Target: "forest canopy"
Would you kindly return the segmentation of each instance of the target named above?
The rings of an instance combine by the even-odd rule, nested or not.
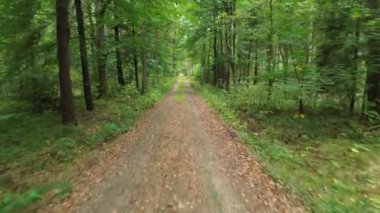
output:
[[[183,104],[191,112],[189,105],[201,102],[187,100],[187,96],[200,95],[235,131],[226,130],[230,137],[244,141],[246,146],[252,149],[267,173],[297,196],[302,197],[304,204],[317,212],[363,212],[380,210],[379,155],[380,129],[380,0],[27,0],[0,0],[0,212],[23,208],[39,200],[51,190],[67,196],[71,191],[70,184],[52,184],[52,177],[86,153],[114,145],[105,143],[132,129],[143,113],[164,97],[174,96],[170,103]],[[179,144],[185,136],[179,135],[176,139]],[[204,120],[198,119],[191,122],[201,124]]]

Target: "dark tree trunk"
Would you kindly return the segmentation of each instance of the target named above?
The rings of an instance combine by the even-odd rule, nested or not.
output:
[[[142,72],[142,85],[141,92],[142,94],[146,94],[148,90],[148,66],[147,62],[146,53],[144,49],[144,47],[142,47],[141,54]],[[144,26],[141,33],[142,42],[144,45],[145,41],[145,31]]]
[[[60,93],[60,105],[62,120],[62,124],[67,125],[75,125],[76,123],[75,113],[74,109],[73,100],[72,88],[70,74],[70,68],[69,45],[69,39],[70,35],[69,22],[68,12],[69,0],[56,0],[56,10],[57,32],[57,44],[59,71]]]
[[[356,102],[357,84],[357,75],[359,67],[359,52],[360,28],[360,24],[359,20],[356,21],[355,34],[355,44],[354,51],[353,56],[354,54],[354,61],[353,59],[354,66],[350,69],[352,69],[351,76],[351,84],[350,99],[350,103],[349,107],[350,113],[352,116],[354,114]]]
[[[224,74],[224,78],[223,80],[225,85],[225,89],[228,90],[229,90],[230,85],[231,71],[231,60],[232,62],[231,49],[230,34],[229,27],[229,23],[226,22],[228,21],[223,21],[225,22],[224,37],[225,38],[224,42],[224,46],[225,50],[221,45],[221,53],[224,49],[225,53],[225,58],[223,58],[223,66],[225,70]],[[236,85],[236,77],[234,72],[232,72],[232,79],[233,85]],[[221,32],[221,43],[222,41],[223,35]],[[227,8],[227,12],[229,11]],[[222,27],[221,30],[222,32]]]
[[[230,62],[231,70],[233,75],[236,76],[236,66],[235,62],[236,50],[236,22],[234,16],[233,19],[231,26],[231,32],[232,36],[231,41],[231,49]],[[232,1],[230,8],[230,15],[233,16],[235,15],[236,2],[237,1],[233,0]],[[236,80],[234,80],[233,83],[236,84]]]
[[[289,69],[289,56],[288,49],[287,45],[283,45],[282,51],[280,48],[280,52],[282,60],[283,65],[284,77],[284,90],[285,96],[287,93],[287,81]]]
[[[249,43],[248,51],[247,60],[246,76],[247,86],[249,86],[250,81],[249,76],[250,78],[251,61],[252,44],[252,42],[253,42],[252,39]]]
[[[94,107],[91,89],[91,84],[89,70],[87,55],[87,49],[85,31],[84,24],[84,20],[81,0],[75,0],[76,15],[78,28],[78,32],[80,48],[81,61],[82,69],[82,75],[84,94],[85,95],[86,109],[89,111],[93,111]]]
[[[213,85],[216,86],[217,86],[218,76],[219,67],[218,64],[218,59],[217,42],[217,33],[216,20],[216,16],[217,16],[216,12],[214,12],[213,17],[214,30],[213,41],[213,49],[214,55],[213,72]]]
[[[140,88],[139,84],[138,67],[138,54],[137,49],[136,47],[132,48],[134,49],[134,55],[133,53],[134,61],[134,70],[135,80],[136,88],[138,89]],[[132,35],[134,39],[136,39],[136,35],[134,27],[132,27]]]
[[[219,86],[219,87],[223,88],[223,85],[228,91],[229,85],[229,72],[227,69],[226,71],[225,60],[226,62],[225,58],[223,42],[223,28],[222,21],[220,21],[219,30],[219,59],[217,63],[219,68],[220,68],[219,73],[220,71],[221,76],[218,76],[218,81],[220,81]]]
[[[267,72],[269,72],[268,87],[268,100],[271,98],[272,94],[272,88],[274,83],[274,79],[273,76],[271,76],[273,72],[273,61],[274,57],[273,40],[274,31],[273,26],[273,0],[269,0],[270,16],[270,31],[268,37],[269,42],[269,46],[267,52]]]
[[[115,40],[117,44],[116,49],[116,63],[117,67],[118,83],[122,86],[124,86],[126,84],[124,78],[123,68],[122,63],[122,58],[120,48],[119,46],[120,42],[120,36],[119,27],[117,24],[114,28],[114,30]]]
[[[136,88],[139,89],[139,83],[138,68],[138,57],[137,53],[138,54],[136,50],[135,49],[134,56],[134,70],[135,78]]]
[[[367,0],[367,6],[370,10],[370,16],[368,22],[374,22],[368,25],[369,29],[367,30],[368,36],[368,57],[367,61],[368,67],[366,83],[367,89],[367,101],[369,102],[368,106],[368,110],[374,111],[380,114],[380,39],[379,35],[380,31],[380,24],[378,20],[376,20],[379,14],[379,8],[380,2],[377,0]]]
[[[104,18],[105,8],[104,1],[102,0],[98,0],[96,1],[97,11],[97,34],[96,38],[97,56],[98,75],[99,85],[98,98],[100,98],[104,97],[107,93],[107,82],[106,63],[105,42],[105,31]]]
[[[258,82],[259,67],[258,56],[259,54],[257,42],[256,41],[255,54],[255,60],[254,75],[254,79],[253,83],[255,86]]]

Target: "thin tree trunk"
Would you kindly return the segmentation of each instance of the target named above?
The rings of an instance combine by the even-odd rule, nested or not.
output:
[[[225,42],[224,40],[225,50],[225,57],[223,61],[224,62],[223,65],[225,70],[225,74],[224,78],[225,86],[226,90],[229,90],[230,85],[231,67],[231,48],[229,36],[229,25],[227,22],[227,20],[225,20],[224,22],[225,27],[224,31]],[[236,78],[235,73],[232,73],[232,79],[234,86],[235,84]],[[228,10],[227,8],[227,13],[229,13]],[[222,39],[222,35],[221,33],[221,37]],[[223,51],[222,47],[221,50],[222,51]],[[222,32],[222,27],[221,30]]]
[[[117,24],[114,28],[115,40],[117,44],[116,49],[116,63],[117,67],[118,83],[122,86],[124,86],[126,84],[125,82],[123,70],[122,61],[121,53],[119,45],[120,43],[120,36],[119,27]]]
[[[93,41],[96,36],[95,29],[95,25],[93,15],[93,2],[91,1],[90,0],[87,4],[87,13],[90,26],[90,46],[91,54],[95,54],[96,52],[95,46],[95,42],[93,42]]]
[[[247,58],[247,66],[246,70],[247,69],[246,73],[247,77],[246,79],[247,83],[247,87],[249,87],[250,79],[249,80],[250,75],[251,63],[251,58],[252,46],[252,42],[254,41],[250,40],[249,42],[249,46]]]
[[[235,17],[232,17],[233,19],[231,26],[231,32],[232,36],[231,41],[232,44],[230,45],[232,46],[230,56],[230,62],[231,70],[233,75],[236,76],[236,67],[235,63],[236,49],[236,24]],[[235,15],[236,1],[234,0],[232,0],[232,4],[230,8],[230,16],[234,16]],[[233,83],[236,84],[236,80],[234,80]]]
[[[138,67],[138,52],[136,47],[133,48],[134,52],[133,56],[134,58],[134,70],[135,80],[136,88],[138,89],[140,88],[139,84]],[[132,27],[132,35],[134,39],[136,39],[136,35],[134,27]]]
[[[56,2],[57,36],[57,43],[59,71],[60,93],[60,106],[61,110],[62,124],[67,125],[75,125],[76,121],[73,100],[72,87],[70,75],[70,67],[69,44],[69,39],[70,35],[69,22],[68,12],[69,0],[57,0]]]
[[[370,10],[370,17],[368,18],[368,22],[374,22],[368,25],[369,29],[367,30],[368,36],[368,59],[367,64],[368,67],[366,83],[367,91],[367,100],[369,103],[367,109],[368,110],[374,111],[380,114],[380,38],[378,34],[380,33],[380,24],[376,19],[379,14],[379,10],[380,2],[377,0],[367,0],[367,6]]]
[[[78,32],[80,48],[81,61],[82,69],[82,75],[84,94],[85,95],[86,109],[89,111],[93,111],[94,107],[91,89],[91,84],[89,70],[87,55],[87,49],[85,32],[84,25],[84,20],[81,0],[75,0],[76,15],[78,28]]]
[[[268,100],[270,100],[272,95],[272,88],[274,81],[273,76],[271,76],[273,73],[273,61],[274,57],[273,42],[274,31],[273,26],[273,0],[269,0],[270,18],[270,30],[268,38],[269,42],[269,46],[267,52],[267,71],[269,72],[268,89]]]
[[[285,97],[287,94],[287,78],[289,70],[289,55],[287,45],[283,45],[283,50],[282,52],[280,47],[280,52],[282,59],[284,75],[284,91]]]
[[[148,71],[146,53],[144,49],[144,47],[142,47],[141,54],[142,72],[142,85],[141,92],[142,94],[146,94],[148,90]],[[142,42],[144,45],[145,41],[145,30],[143,25],[141,35]]]
[[[259,68],[258,55],[259,57],[258,42],[256,42],[255,53],[255,63],[254,74],[254,78],[253,85],[257,85],[258,81]]]
[[[359,67],[359,50],[360,30],[360,24],[359,20],[356,21],[355,38],[354,58],[354,67],[352,67],[351,78],[352,81],[350,99],[350,103],[349,107],[350,113],[352,116],[354,114],[356,102],[357,84],[357,74]]]
[[[96,39],[97,53],[98,78],[99,82],[99,91],[98,98],[100,98],[104,97],[107,93],[107,82],[106,63],[105,42],[105,31],[104,18],[105,8],[104,1],[102,0],[98,0],[96,1],[97,11],[97,35]]]
[[[216,12],[214,12],[213,17],[214,30],[213,41],[213,49],[214,55],[213,72],[213,85],[216,86],[217,86],[219,68],[218,63],[219,63],[218,60],[219,56],[218,58],[217,43],[217,33],[216,20],[216,16],[217,16]]]
[[[223,43],[223,32],[222,21],[220,21],[219,32],[219,49],[220,51],[219,56],[219,60],[218,62],[220,70],[219,70],[222,75],[218,80],[221,80],[223,84],[218,85],[221,87],[225,86],[225,87],[228,91],[229,85],[229,71],[226,71],[225,61],[225,57]]]

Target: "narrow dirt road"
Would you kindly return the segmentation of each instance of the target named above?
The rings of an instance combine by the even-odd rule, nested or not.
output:
[[[263,171],[244,144],[238,141],[233,131],[219,119],[216,115],[190,87],[186,82],[185,97],[180,101],[176,99],[177,92],[175,87],[171,92],[142,118],[135,130],[117,139],[121,145],[117,149],[117,153],[110,153],[108,158],[103,162],[103,171],[95,166],[87,171],[80,171],[87,174],[82,177],[81,185],[68,201],[54,208],[54,212],[87,212],[91,213],[148,212],[193,212],[197,213],[222,212],[238,213],[243,212],[304,212],[302,205],[291,200],[284,191],[277,186]],[[88,174],[98,177],[96,181],[88,181]]]

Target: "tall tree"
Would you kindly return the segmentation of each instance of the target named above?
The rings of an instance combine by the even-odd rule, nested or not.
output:
[[[121,53],[119,45],[120,45],[120,30],[119,25],[116,25],[114,28],[114,33],[116,44],[116,50],[115,48],[116,54],[116,61],[117,71],[118,81],[121,86],[123,86],[126,84],[125,82],[123,70],[122,59]]]
[[[107,74],[106,70],[107,62],[107,56],[105,50],[105,16],[106,9],[108,2],[104,2],[104,0],[96,0],[96,36],[97,58],[97,62],[99,86],[98,97],[100,98],[106,95],[107,93]]]
[[[142,72],[142,82],[141,93],[144,94],[148,91],[148,64],[146,52],[143,46],[142,45],[141,54]],[[146,34],[145,29],[146,31],[144,24],[143,25],[141,28],[141,38],[143,45],[145,42],[146,38]]]
[[[140,89],[139,87],[139,83],[138,66],[138,53],[137,48],[135,45],[133,48],[133,60],[135,80],[136,89]],[[132,35],[134,40],[136,40],[137,39],[135,29],[133,25],[132,28]]]
[[[380,14],[379,10],[380,2],[379,0],[367,0],[367,7],[369,10],[369,17],[367,22],[368,50],[368,56],[367,63],[368,69],[366,82],[367,88],[367,100],[369,103],[368,109],[375,111],[380,114],[380,22],[378,18]]]
[[[89,70],[87,55],[87,48],[85,32],[84,24],[84,20],[81,0],[75,0],[76,15],[77,21],[78,34],[80,47],[80,53],[82,69],[82,76],[84,93],[85,97],[86,107],[88,111],[90,111],[94,110],[93,97],[92,99],[91,84]]]
[[[75,115],[73,101],[72,87],[70,75],[70,67],[69,44],[69,38],[70,34],[69,23],[69,9],[68,11],[69,4],[69,0],[56,0],[56,11],[57,33],[57,47],[58,53],[59,71],[60,93],[60,105],[61,109],[62,123],[66,125],[71,125],[76,124],[76,120]]]

